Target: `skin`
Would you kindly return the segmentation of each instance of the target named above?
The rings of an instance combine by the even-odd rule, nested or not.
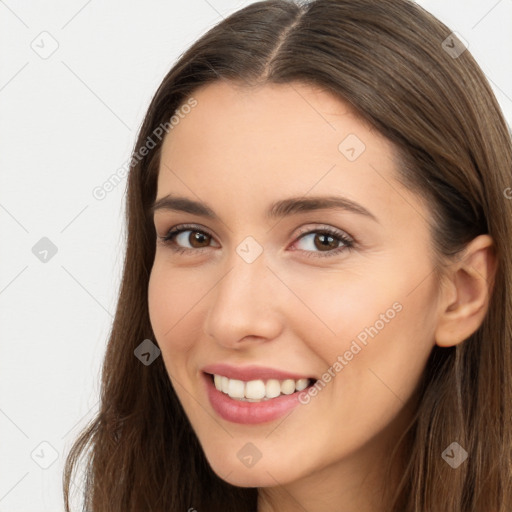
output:
[[[158,182],[157,200],[170,193],[208,204],[220,220],[169,210],[157,210],[154,215],[156,234],[163,238],[173,226],[189,222],[212,236],[196,242],[193,228],[173,241],[190,251],[180,255],[158,239],[148,292],[151,324],[171,381],[215,474],[235,486],[260,487],[259,512],[291,510],[361,512],[386,510],[383,477],[399,478],[399,467],[387,475],[384,464],[410,417],[418,383],[433,345],[449,346],[459,343],[478,328],[486,312],[490,279],[493,273],[492,240],[487,234],[474,239],[462,257],[447,268],[446,279],[438,283],[433,272],[435,262],[427,220],[430,212],[420,197],[398,183],[392,144],[355,115],[345,103],[323,90],[304,84],[267,85],[250,88],[219,81],[194,91],[197,104],[164,139]],[[257,425],[239,425],[220,418],[212,408],[203,389],[200,368],[209,363],[226,362],[233,365],[263,365],[321,378],[366,327],[373,326],[396,302],[402,307],[307,405],[299,405],[285,418]],[[290,197],[338,195],[351,199],[370,211],[378,221],[351,211],[328,209],[299,213],[280,219],[267,219],[264,213],[272,202]],[[246,263],[235,250],[248,235],[254,238],[264,251],[254,262]],[[352,162],[337,148],[348,134],[356,134],[366,149]],[[324,247],[321,229],[331,226],[354,240],[354,247],[333,253],[344,244],[336,239]],[[262,458],[248,469],[236,455],[248,441],[257,447]]]

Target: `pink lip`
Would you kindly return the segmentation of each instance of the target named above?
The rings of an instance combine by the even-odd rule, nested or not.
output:
[[[212,407],[219,416],[228,421],[240,424],[257,424],[271,421],[281,417],[300,403],[298,398],[300,393],[305,391],[298,392],[288,395],[283,395],[266,401],[256,402],[250,402],[233,399],[226,394],[216,389],[213,382],[213,377],[205,373],[201,373],[205,384],[206,392]]]
[[[236,367],[221,363],[208,365],[202,368],[203,373],[215,374],[228,377],[228,378],[246,381],[256,380],[260,379],[264,381],[270,379],[284,380],[289,379],[298,380],[304,378],[315,378],[270,368],[253,365],[241,367],[242,366]]]

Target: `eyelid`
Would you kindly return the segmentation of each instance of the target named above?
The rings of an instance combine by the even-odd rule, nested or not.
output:
[[[330,232],[338,236],[342,236],[355,243],[355,239],[345,231],[330,225],[325,224],[321,223],[317,223],[313,222],[314,223],[307,223],[309,227],[299,228],[299,231],[295,235],[297,238],[305,234],[316,232]],[[316,224],[316,227],[311,227],[311,224]]]
[[[301,228],[300,229],[299,233],[295,234],[292,244],[293,246],[308,235],[316,233],[325,233],[334,237],[342,244],[341,246],[329,251],[316,251],[298,250],[301,252],[307,257],[318,258],[324,258],[335,257],[341,254],[354,249],[356,245],[356,240],[346,232],[333,226],[317,223],[322,227],[312,227],[312,226]]]

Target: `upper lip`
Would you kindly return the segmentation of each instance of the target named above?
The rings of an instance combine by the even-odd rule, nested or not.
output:
[[[244,381],[273,379],[282,380],[290,379],[297,380],[305,378],[315,379],[306,375],[302,375],[272,368],[254,365],[244,366],[233,366],[223,363],[207,365],[201,369],[204,373],[215,374],[227,377],[231,379],[235,379]]]

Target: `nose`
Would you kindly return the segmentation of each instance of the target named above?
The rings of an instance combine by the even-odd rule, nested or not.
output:
[[[204,332],[224,347],[232,349],[243,349],[248,345],[257,342],[264,342],[277,338],[283,329],[285,297],[282,283],[266,265],[265,259],[261,256],[251,263],[247,263],[236,255],[234,259],[230,260],[230,268],[220,280],[209,295],[210,299],[210,306],[204,323]]]

